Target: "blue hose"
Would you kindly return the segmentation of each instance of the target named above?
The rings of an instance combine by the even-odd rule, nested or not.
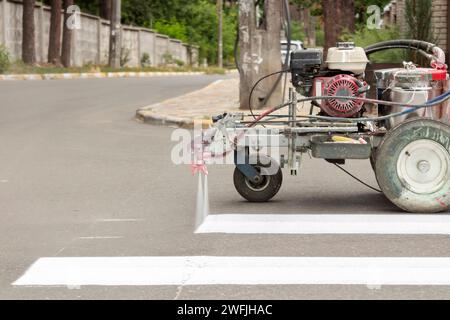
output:
[[[428,101],[427,104],[431,103],[432,104],[434,105],[435,101],[437,101],[441,99],[443,99],[443,101],[441,102],[439,102],[439,104],[443,102],[449,98],[450,96],[450,91],[448,91],[443,94],[433,99]]]

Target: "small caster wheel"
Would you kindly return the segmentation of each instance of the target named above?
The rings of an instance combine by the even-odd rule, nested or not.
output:
[[[283,178],[281,169],[277,163],[277,172],[273,175],[262,175],[261,180],[256,183],[250,181],[237,167],[234,172],[234,184],[237,191],[242,197],[251,202],[266,202],[273,198],[279,191],[281,187]],[[252,155],[250,159],[250,164],[257,163],[252,165],[260,174],[263,168],[270,167],[274,160],[266,156],[260,156],[256,162]]]
[[[447,211],[450,204],[450,125],[435,120],[415,118],[404,122],[388,132],[378,149],[375,167],[377,179],[381,189],[387,198],[401,209],[413,213],[435,213]]]

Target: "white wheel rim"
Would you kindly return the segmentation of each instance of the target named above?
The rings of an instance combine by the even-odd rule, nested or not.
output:
[[[265,183],[257,186],[253,186],[251,182],[247,179],[249,178],[245,178],[245,182],[248,188],[253,191],[255,192],[259,192],[263,191],[269,186],[271,178],[270,176],[263,176],[263,177],[266,181],[263,182]]]
[[[397,173],[400,180],[406,188],[413,192],[421,194],[431,194],[441,189],[448,181],[450,177],[450,156],[448,151],[440,144],[432,140],[422,139],[413,142],[407,145],[401,152],[397,162]]]

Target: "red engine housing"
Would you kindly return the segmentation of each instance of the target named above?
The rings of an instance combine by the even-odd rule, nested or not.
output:
[[[350,75],[343,74],[332,77],[319,77],[314,79],[313,96],[348,96],[364,98],[366,97],[366,93],[359,93],[359,90],[367,85],[366,83]],[[324,100],[318,101],[323,111],[329,116],[346,118],[347,117],[352,117],[361,111],[364,103],[363,101],[338,99],[328,99]]]

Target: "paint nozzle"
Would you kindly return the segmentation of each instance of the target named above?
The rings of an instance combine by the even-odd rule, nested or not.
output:
[[[206,165],[204,164],[192,164],[191,167],[191,171],[194,176],[197,172],[201,174],[208,175],[208,171]]]

